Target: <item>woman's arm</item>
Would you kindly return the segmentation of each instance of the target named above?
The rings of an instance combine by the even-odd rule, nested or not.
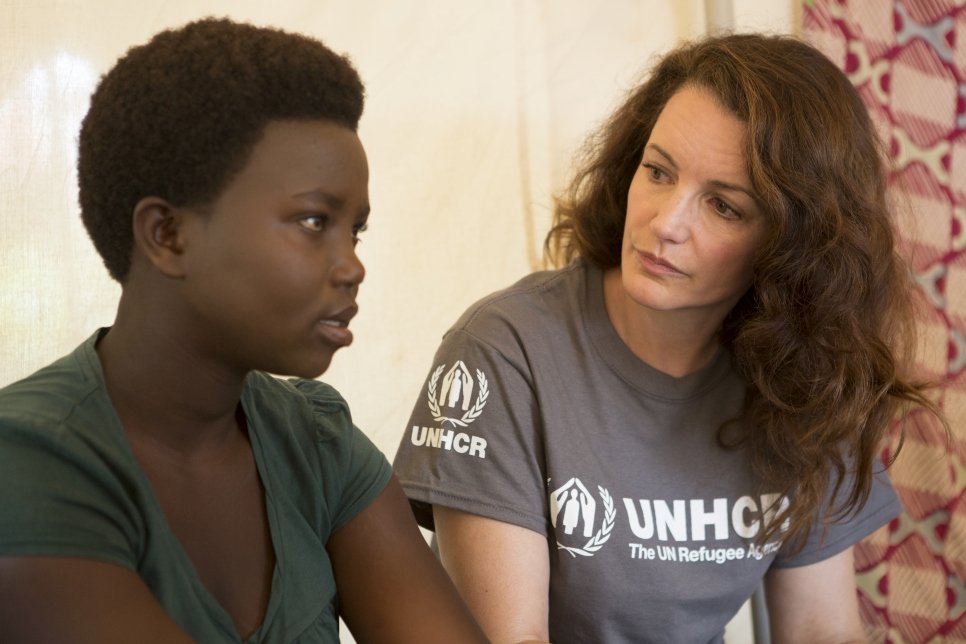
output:
[[[441,559],[444,566],[491,641],[497,644],[532,642],[548,642],[549,558],[547,539],[532,530],[441,506],[434,506],[433,511]]]
[[[132,642],[151,644],[189,644],[193,642],[167,614],[141,579],[132,571],[117,565],[98,561],[68,557],[0,556],[0,632],[4,643],[15,644],[126,644]]]
[[[396,480],[393,476],[385,489],[371,504],[331,536],[326,547],[333,565],[342,616],[358,643],[387,642],[422,644],[442,644],[483,642],[487,640],[419,531],[407,500]]]
[[[799,567],[770,570],[765,579],[765,591],[772,636],[776,644],[866,642],[859,616],[852,547],[844,551],[830,558],[814,564]]]

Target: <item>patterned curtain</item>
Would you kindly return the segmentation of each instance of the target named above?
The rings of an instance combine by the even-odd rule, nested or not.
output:
[[[922,296],[919,367],[929,379],[941,384],[935,393],[954,430],[951,443],[932,423],[912,421],[901,454],[889,473],[907,512],[857,547],[856,561],[861,609],[870,641],[896,644],[918,642],[966,642],[966,374],[966,150],[966,3],[962,0],[805,0],[802,35],[837,62],[858,88],[893,158],[890,184],[905,255],[910,258]]]

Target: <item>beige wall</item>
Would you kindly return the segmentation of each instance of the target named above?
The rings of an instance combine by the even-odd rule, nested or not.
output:
[[[74,172],[76,133],[94,82],[130,46],[144,41],[160,29],[206,15],[222,15],[309,33],[352,57],[369,89],[360,134],[370,156],[373,215],[360,252],[369,272],[360,294],[361,312],[353,323],[357,343],[337,356],[324,379],[337,386],[351,403],[356,421],[391,458],[441,334],[468,304],[490,291],[510,283],[536,266],[549,222],[551,194],[567,180],[572,153],[584,134],[608,112],[653,54],[705,31],[705,3],[699,0],[666,1],[494,0],[485,3],[412,0],[257,1],[253,0],[87,0],[0,0],[0,387],[66,353],[98,327],[111,324],[118,293],[89,244],[79,219]],[[799,9],[791,0],[734,0],[736,28],[788,32],[797,21]]]

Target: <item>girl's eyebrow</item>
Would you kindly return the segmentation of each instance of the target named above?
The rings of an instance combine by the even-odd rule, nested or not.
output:
[[[345,206],[345,200],[322,189],[315,189],[293,195],[296,198],[310,200],[323,205],[340,212]],[[361,209],[360,216],[368,216],[371,207],[367,204]]]
[[[344,205],[344,200],[321,189],[315,189],[293,195],[295,198],[306,199],[321,203],[335,209],[341,209]]]

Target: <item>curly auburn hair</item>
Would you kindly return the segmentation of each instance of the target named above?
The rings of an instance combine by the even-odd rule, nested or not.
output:
[[[269,121],[289,119],[330,120],[355,131],[363,110],[364,90],[360,77],[347,58],[336,54],[320,42],[306,36],[209,17],[156,35],[148,43],[130,49],[100,81],[94,92],[80,131],[78,169],[80,206],[84,225],[111,276],[123,284],[129,272],[133,248],[132,215],[135,205],[146,196],[158,196],[179,207],[209,205],[243,167]]]
[[[586,144],[576,177],[556,205],[553,225],[544,245],[548,256],[559,265],[577,258],[605,269],[619,267],[628,190],[656,120],[670,97],[685,85],[704,88],[747,125],[743,149],[753,190],[764,212],[767,231],[753,263],[753,285],[726,318],[720,333],[748,387],[741,422],[725,422],[718,434],[722,445],[746,448],[764,489],[778,490],[793,500],[757,537],[763,542],[776,536],[787,520],[784,539],[802,546],[815,523],[824,526],[862,506],[868,496],[880,451],[894,419],[914,406],[923,407],[942,418],[934,404],[925,397],[923,385],[908,378],[914,336],[911,275],[897,254],[891,215],[887,206],[885,154],[862,100],[846,76],[818,50],[789,36],[722,35],[690,43],[666,55]]]

